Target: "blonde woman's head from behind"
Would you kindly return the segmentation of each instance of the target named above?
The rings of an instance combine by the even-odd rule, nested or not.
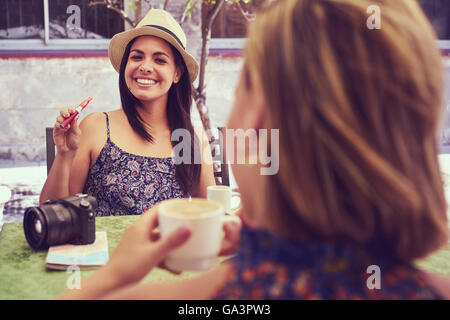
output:
[[[239,90],[250,90],[257,86],[262,97],[257,103],[264,105],[260,122],[247,122],[249,127],[257,125],[269,129],[280,129],[279,150],[279,173],[265,179],[266,218],[277,232],[285,236],[362,244],[382,239],[390,243],[394,254],[405,261],[421,257],[440,246],[447,238],[446,205],[437,158],[437,130],[442,113],[443,93],[443,79],[440,55],[432,28],[417,3],[409,0],[285,0],[272,3],[258,14],[256,20],[251,24]],[[372,5],[378,5],[381,16],[381,29],[369,29],[366,22],[370,16],[366,9]],[[244,110],[237,101],[235,108],[244,116],[251,106]]]

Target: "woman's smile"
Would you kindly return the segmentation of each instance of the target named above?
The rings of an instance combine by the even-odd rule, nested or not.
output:
[[[148,89],[146,88],[151,88],[157,85],[159,82],[158,80],[149,78],[141,77],[138,77],[134,78],[134,81],[139,88]]]

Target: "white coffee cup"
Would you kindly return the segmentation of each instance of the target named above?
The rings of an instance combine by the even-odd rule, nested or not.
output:
[[[232,197],[240,197],[240,193],[232,191],[230,187],[228,186],[217,185],[207,186],[207,199],[212,201],[216,201],[220,203],[224,206],[225,213],[230,214],[235,214],[241,207],[241,200],[238,205],[234,207],[231,207]]]
[[[223,236],[222,228],[225,221],[233,220],[239,223],[240,219],[236,216],[225,216],[223,207],[220,203],[199,198],[194,198],[190,199],[172,199],[161,202],[158,208],[159,229],[162,237],[167,236],[180,227],[185,225],[191,232],[189,239],[181,246],[171,251],[166,258],[165,263],[167,267],[175,271],[192,270],[204,270],[215,266],[217,262]]]

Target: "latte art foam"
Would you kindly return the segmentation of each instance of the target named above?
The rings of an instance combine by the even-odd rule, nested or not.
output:
[[[174,217],[187,218],[197,218],[206,217],[218,214],[223,210],[221,205],[217,203],[203,199],[175,199],[177,200],[172,200],[166,203],[161,204],[159,211],[162,214],[169,215]]]

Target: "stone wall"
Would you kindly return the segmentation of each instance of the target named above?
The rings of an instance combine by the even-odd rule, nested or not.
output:
[[[88,58],[84,57],[50,58],[52,57],[24,58],[0,58],[0,86],[1,90],[0,109],[2,113],[0,120],[0,160],[29,161],[45,161],[45,127],[53,126],[60,109],[64,107],[78,105],[81,101],[90,96],[94,98],[80,117],[81,118],[92,112],[112,111],[121,107],[118,86],[118,75],[112,67],[107,57]],[[206,72],[207,100],[213,127],[224,125],[230,110],[238,75],[241,65],[241,58],[237,56],[233,57],[214,56],[209,58]],[[201,48],[201,28],[200,9],[188,19],[182,20],[185,4],[184,0],[171,0],[169,6],[169,11],[182,26],[188,39],[188,51],[199,60]],[[164,0],[143,0],[141,12],[129,12],[131,17],[137,20],[152,8],[163,8]],[[195,126],[202,127],[195,104],[193,104],[192,118]]]
[[[90,95],[94,99],[81,115],[81,119],[88,113],[114,110],[120,108],[120,100],[118,86],[118,75],[112,67],[107,57],[99,58],[8,58],[0,59],[0,86],[1,90],[0,109],[0,160],[45,161],[45,127],[53,126],[59,110],[66,106],[75,106]],[[207,87],[207,104],[210,111],[213,126],[223,126],[226,122],[234,96],[234,92],[242,62],[241,57],[217,56],[210,56],[206,71]],[[447,113],[440,139],[442,144],[450,145],[450,119],[449,115],[450,103],[450,86],[447,84]],[[201,127],[201,123],[194,103],[192,117],[195,126]],[[445,60],[446,74],[450,80],[450,60]]]
[[[111,65],[107,57],[99,58],[12,58],[0,59],[0,87],[2,92],[0,102],[0,160],[9,160],[41,161],[45,160],[45,127],[53,126],[60,109],[67,106],[75,106],[91,95],[94,99],[84,111],[80,118],[91,112],[111,111],[120,108],[120,100],[118,86],[118,75]],[[234,89],[241,64],[241,57],[210,57],[206,72],[207,86],[207,102],[214,125],[224,125],[229,112],[234,94]],[[192,117],[195,126],[202,126],[194,103]]]

